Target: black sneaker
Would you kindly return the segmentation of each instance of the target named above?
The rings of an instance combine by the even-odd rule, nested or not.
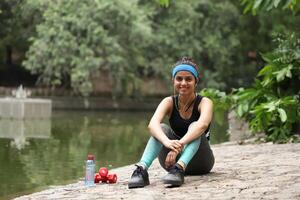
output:
[[[147,170],[143,169],[143,167],[136,165],[137,167],[135,171],[133,173],[130,180],[129,179],[128,185],[129,189],[134,188],[140,188],[150,184],[149,180],[149,176]]]
[[[166,184],[177,187],[182,185],[184,182],[184,172],[182,168],[179,164],[176,163],[176,164],[171,167],[168,174],[163,178],[164,185],[165,184]]]

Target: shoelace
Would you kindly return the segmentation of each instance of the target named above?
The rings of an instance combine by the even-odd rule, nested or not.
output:
[[[180,169],[177,165],[175,165],[172,167],[171,168],[169,171],[170,173],[174,173],[179,172],[184,170]]]
[[[141,166],[137,165],[134,165],[138,167],[136,169],[133,174],[133,175],[137,175],[142,174],[142,172],[143,168]]]

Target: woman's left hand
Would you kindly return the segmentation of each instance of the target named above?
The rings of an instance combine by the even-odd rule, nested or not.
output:
[[[171,166],[175,164],[177,155],[179,154],[174,151],[171,151],[167,154],[165,162],[165,166],[167,169],[171,167]]]

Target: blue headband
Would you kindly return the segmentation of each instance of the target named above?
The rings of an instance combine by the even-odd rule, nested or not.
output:
[[[197,81],[198,79],[198,73],[196,69],[192,66],[187,64],[179,64],[181,65],[177,65],[176,68],[175,66],[172,72],[172,77],[174,78],[177,73],[177,72],[182,71],[187,71],[193,74]]]

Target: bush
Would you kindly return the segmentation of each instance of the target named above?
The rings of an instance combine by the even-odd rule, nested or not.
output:
[[[270,53],[261,55],[267,64],[259,71],[255,85],[253,88],[237,90],[233,96],[234,102],[234,106],[238,115],[239,116],[244,118],[250,122],[250,128],[252,132],[265,132],[267,141],[271,141],[280,143],[289,141],[293,134],[299,133],[300,115],[300,106],[299,98],[300,94],[299,90],[300,80],[300,39],[293,34],[289,34],[287,35],[278,35],[275,37],[278,47]]]

